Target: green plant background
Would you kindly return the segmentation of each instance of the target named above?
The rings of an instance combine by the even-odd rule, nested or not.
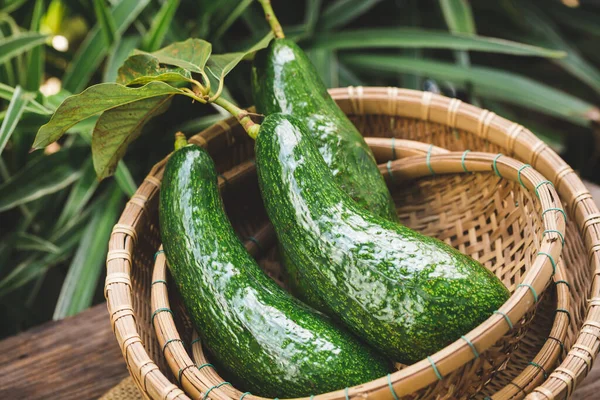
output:
[[[60,319],[77,313],[102,300],[102,285],[108,237],[124,205],[151,166],[168,152],[177,129],[191,135],[225,117],[221,110],[192,103],[188,97],[176,96],[168,111],[145,126],[142,137],[131,144],[114,177],[98,182],[91,159],[90,144],[97,116],[77,124],[53,146],[30,153],[35,134],[67,96],[98,82],[115,82],[119,67],[134,48],[150,51],[192,37],[211,41],[215,53],[238,51],[258,42],[269,30],[259,5],[251,0],[100,0],[88,1],[0,0],[0,317],[0,338],[50,319]],[[273,5],[288,37],[295,39],[306,50],[328,87],[355,85],[390,85],[414,89],[438,91],[490,109],[531,129],[556,150],[585,178],[599,181],[596,132],[600,114],[597,107],[600,91],[600,57],[597,50],[600,37],[600,2],[583,1],[579,8],[568,8],[557,0],[516,1],[419,0],[272,0]],[[250,63],[242,63],[226,78],[226,93],[242,107],[252,104],[248,81]],[[48,97],[38,90],[50,78],[61,80],[61,91]],[[67,38],[69,50],[57,51],[51,44],[55,35]],[[514,41],[509,43],[482,37]]]

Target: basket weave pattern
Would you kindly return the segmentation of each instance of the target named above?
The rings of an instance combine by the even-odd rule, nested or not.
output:
[[[355,115],[355,121],[365,135],[388,137],[394,136],[430,142],[454,150],[464,149],[497,151],[501,145],[507,148],[506,152],[531,163],[537,169],[553,180],[581,234],[567,240],[566,249],[572,242],[581,246],[581,236],[585,237],[585,248],[590,257],[585,264],[567,265],[580,271],[576,283],[582,290],[577,294],[576,303],[584,302],[593,270],[598,263],[598,238],[597,210],[581,183],[564,162],[530,133],[522,128],[490,113],[440,96],[430,96],[414,91],[379,88],[363,89],[333,90],[344,111]],[[108,272],[106,291],[111,320],[131,372],[142,391],[153,398],[186,398],[181,390],[169,381],[162,372],[168,371],[150,325],[151,312],[148,301],[150,294],[152,257],[159,245],[156,223],[157,191],[164,164],[158,163],[128,205],[112,236],[107,262]],[[219,170],[224,172],[250,158],[252,151],[251,142],[242,134],[231,129],[226,121],[197,136],[191,141],[207,147],[216,160]],[[566,358],[567,367],[572,369],[574,376],[583,375],[582,366],[592,356],[586,350],[593,352],[597,349],[598,328],[592,323],[598,320],[596,303],[592,302],[585,331],[580,335],[579,346]],[[554,389],[540,388],[536,389],[540,394],[550,389],[559,394],[567,390],[567,383],[559,370],[545,385]],[[255,233],[260,226],[246,227],[234,226],[240,232]],[[414,118],[429,119],[439,123],[422,122]],[[243,225],[257,225],[256,221],[244,221]],[[495,256],[510,259],[510,255],[498,254]],[[581,262],[572,258],[563,262]],[[597,281],[592,292],[597,295]],[[465,250],[471,243],[464,242]]]

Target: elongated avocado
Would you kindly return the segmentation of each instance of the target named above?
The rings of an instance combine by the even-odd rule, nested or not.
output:
[[[175,152],[167,163],[160,195],[159,214],[161,235],[170,271],[192,320],[211,359],[220,371],[238,387],[258,395],[272,397],[298,397],[321,393],[359,384],[384,376],[390,369],[390,364],[350,334],[332,325],[328,318],[293,298],[266,275],[240,242],[225,213],[217,185],[217,174],[212,160],[205,150],[195,146],[186,146]]]
[[[307,132],[314,141],[337,182],[343,190],[362,206],[377,215],[393,221],[398,221],[395,206],[370,149],[354,125],[332,99],[316,70],[304,52],[293,41],[286,39],[274,39],[264,51],[258,53],[254,60],[252,72],[252,88],[257,111],[267,115],[278,112],[295,115],[308,128]],[[324,304],[312,290],[310,284],[295,280],[301,277],[297,269],[282,252],[282,261],[287,272],[289,284],[297,296],[307,300],[310,305],[324,312],[329,312]]]
[[[335,181],[328,167],[300,121],[289,115],[271,114],[262,123],[255,147],[259,182],[266,209],[281,244],[302,275],[303,280],[310,283],[318,295],[346,326],[383,353],[403,363],[412,363],[422,359],[457,339],[486,319],[509,298],[509,293],[500,281],[479,263],[437,239],[425,236],[399,224],[377,216],[360,206],[347,195]]]

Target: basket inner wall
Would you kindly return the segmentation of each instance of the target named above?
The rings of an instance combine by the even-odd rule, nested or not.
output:
[[[438,237],[484,263],[512,290],[524,274],[525,267],[537,252],[541,226],[538,201],[512,182],[501,180],[491,173],[426,178],[393,190],[395,202],[403,206],[398,209],[400,217],[405,224],[426,234]],[[167,376],[171,375],[155,337],[150,321],[150,291],[153,256],[160,243],[157,211],[158,195],[150,198],[145,212],[140,215],[138,232],[144,232],[134,250],[133,279],[134,307],[139,315],[137,322],[142,339],[150,356]],[[449,128],[438,124],[396,117],[370,115],[351,118],[365,136],[394,137],[421,141],[456,151],[469,149],[482,151],[499,152],[499,147],[474,135]],[[242,239],[249,236],[265,223],[266,218],[255,177],[233,191],[226,188],[223,194],[230,219]],[[253,142],[237,127],[224,135],[227,139],[213,146],[211,141],[208,147],[221,173],[234,166],[253,157]],[[592,273],[579,268],[571,284],[582,293],[574,303],[574,318],[582,318],[587,292],[585,283]],[[275,279],[281,281],[275,248],[262,253],[259,262]],[[584,252],[580,235],[570,235],[564,252],[571,255],[563,260],[567,265]],[[183,339],[189,343],[191,339],[191,326],[185,318],[179,302],[172,302]],[[575,325],[567,337],[572,343],[577,331]]]

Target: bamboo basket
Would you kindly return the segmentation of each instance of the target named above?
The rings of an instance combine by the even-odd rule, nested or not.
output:
[[[495,400],[518,400],[523,398],[544,381],[555,367],[558,360],[566,354],[564,349],[569,349],[578,332],[578,321],[582,320],[583,307],[571,299],[572,287],[577,290],[587,284],[583,279],[582,269],[570,268],[564,270],[565,260],[567,265],[580,265],[586,263],[585,250],[581,241],[570,241],[571,245],[565,247],[557,264],[557,270],[561,270],[562,278],[557,271],[553,281],[558,283],[555,288],[554,299],[548,298],[539,307],[530,329],[520,342],[519,347],[511,357],[510,361],[485,385],[475,398],[487,398]],[[410,140],[366,137],[366,141],[373,151],[378,162],[415,155],[425,155],[432,150],[430,145]],[[579,234],[575,224],[568,224],[566,238],[575,237]],[[445,153],[449,150],[434,147],[433,154]],[[387,174],[387,164],[379,166],[383,175]],[[575,282],[574,286],[568,282]]]
[[[578,281],[571,283],[574,303],[581,312],[571,316],[577,327],[582,326],[585,303],[590,292],[596,297],[598,289],[594,269],[598,263],[598,212],[583,184],[563,161],[527,130],[487,111],[440,96],[420,92],[390,88],[349,88],[331,91],[343,110],[350,115],[363,133],[368,136],[408,138],[432,143],[453,150],[483,150],[496,152],[502,149],[507,154],[528,162],[553,181],[570,217],[568,225],[575,225],[580,234],[568,237],[564,247],[584,248],[590,258],[583,263],[576,260],[564,260],[566,270],[577,270]],[[150,324],[151,312],[149,303],[153,255],[158,247],[158,233],[156,223],[157,195],[163,164],[159,163],[150,173],[128,204],[111,237],[107,261],[108,273],[105,290],[112,324],[131,373],[143,393],[152,398],[186,398],[183,392],[167,378],[168,369]],[[563,363],[566,372],[553,373],[543,387],[535,389],[540,393],[550,390],[562,395],[574,385],[565,376],[581,377],[597,348],[598,324],[597,298],[589,304],[588,318],[578,340]],[[252,147],[241,130],[230,121],[223,121],[193,138],[192,142],[207,147],[216,160],[219,171],[227,171],[252,156]],[[423,374],[416,377],[435,381],[433,374]],[[249,225],[258,221],[245,221]],[[382,395],[390,397],[390,391]]]
[[[470,350],[478,359],[449,374],[431,387],[415,392],[421,382],[414,379],[413,367],[404,368],[402,376],[391,375],[388,380],[397,396],[403,391],[412,398],[430,398],[451,396],[456,399],[466,398],[478,392],[500,366],[508,363],[512,350],[507,343],[518,343],[523,332],[513,328],[512,335],[498,342],[492,338],[487,338],[495,347],[489,351],[481,346],[485,339],[467,334],[459,343],[463,346],[474,346]],[[540,191],[545,179],[530,169],[530,181],[525,183],[525,172],[521,169],[524,165],[506,157],[501,162],[497,156],[484,153],[460,154],[454,157],[446,151],[428,146],[428,158],[420,157],[420,167],[427,167],[415,171],[414,159],[409,158],[399,164],[393,163],[385,167],[388,175],[396,183],[407,178],[429,174],[437,164],[442,165],[440,171],[456,172],[456,168],[488,172],[491,165],[499,173],[507,167],[511,177],[533,190],[538,186],[540,198],[544,196]],[[187,354],[184,345],[170,349],[172,357],[166,356],[171,370],[190,397],[195,398],[210,390],[211,395],[232,399],[242,396],[242,391],[219,389],[224,381],[210,366],[210,359],[205,358],[198,340],[192,339],[195,364]],[[499,220],[506,218],[513,221],[518,217],[521,222],[528,219],[527,214],[534,211],[530,206],[531,199],[521,190],[512,188],[507,192],[491,190],[491,200],[506,199],[507,203],[520,202],[520,208],[513,204],[491,212],[489,205],[481,207],[479,203],[490,204],[484,199],[477,199],[467,207],[472,216],[493,214]],[[425,182],[418,192],[425,198],[443,197],[438,202],[444,204],[459,192],[472,190],[472,181],[455,179],[450,180],[440,177],[435,184]],[[179,326],[190,326],[185,316],[182,322],[180,313],[185,314],[184,309],[178,306],[179,312],[175,315],[165,312],[163,318],[155,317],[154,326],[159,344],[164,346],[171,341],[179,341],[182,337],[189,338],[189,334],[177,330],[175,320],[179,318]],[[154,269],[153,282],[161,283],[152,287],[152,308],[155,313],[171,309],[167,293],[165,258],[159,250]],[[522,281],[505,272],[511,268],[502,261],[485,263],[514,291]],[[519,235],[538,234],[541,240],[561,247],[561,234],[547,226],[534,232],[522,231]],[[257,231],[253,241],[246,242],[250,251],[256,250],[250,243],[260,243],[262,248],[268,248],[273,245],[272,233],[267,225]],[[430,219],[428,223],[430,232],[444,237],[444,233],[450,230],[446,224],[433,221],[440,208],[430,204],[431,210],[423,216]],[[328,398],[345,398],[345,393],[357,395],[373,394],[373,383],[331,394]],[[410,219],[415,217],[415,202],[401,200],[398,204],[407,204],[406,208],[400,206],[398,215],[410,225]],[[478,218],[457,214],[453,210],[444,214],[460,220],[452,224],[467,224]],[[403,152],[418,150],[420,143],[402,141],[399,145]],[[451,244],[459,247],[465,236],[451,234],[445,240]],[[277,280],[279,268],[278,263],[271,263],[267,269]],[[554,278],[559,282],[564,282],[562,268],[558,262]],[[478,256],[481,251],[477,245],[465,246],[465,251],[474,251],[473,255]],[[488,335],[493,331],[484,326],[480,326],[483,336]],[[556,193],[549,187],[548,196],[556,198]],[[529,264],[527,259],[521,266],[531,267],[535,263]],[[505,186],[494,181],[489,187]],[[541,248],[538,255],[548,254]],[[555,203],[550,207],[557,208],[561,204]],[[511,243],[504,236],[503,243]],[[518,223],[510,225],[517,230]],[[448,169],[448,163],[456,167]],[[557,237],[550,237],[553,232]],[[408,195],[414,194],[412,189]],[[427,368],[435,368],[430,364]]]

